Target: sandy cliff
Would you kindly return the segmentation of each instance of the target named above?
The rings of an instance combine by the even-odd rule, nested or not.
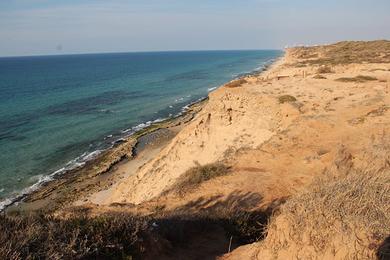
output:
[[[100,205],[100,209],[123,210],[124,205],[129,205],[129,210],[145,214],[179,214],[216,213],[222,210],[231,212],[244,211],[263,212],[267,219],[261,224],[267,224],[268,218],[273,212],[267,234],[262,241],[236,249],[223,259],[338,259],[373,258],[384,246],[383,242],[390,233],[389,208],[386,202],[390,201],[389,155],[390,151],[390,42],[386,41],[370,42],[344,42],[328,46],[289,49],[284,57],[267,71],[226,85],[210,94],[209,100],[200,113],[154,158],[113,186],[112,192],[98,199],[91,198],[90,202]],[[200,167],[217,162],[229,166],[229,172],[220,176],[206,179],[195,187],[178,193],[176,190],[181,179],[193,167]]]
[[[24,202],[0,217],[0,258],[9,259],[33,258],[68,259],[80,258],[149,259],[387,259],[390,255],[390,41],[373,41],[369,42],[343,42],[326,46],[292,48],[287,50],[284,57],[263,73],[235,80],[212,92],[208,100],[191,107],[183,117],[158,123],[131,137],[84,167],[59,178],[27,197]],[[29,216],[17,213],[34,213],[36,209],[40,213]]]

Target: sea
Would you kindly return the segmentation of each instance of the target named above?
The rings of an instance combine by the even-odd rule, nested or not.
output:
[[[121,53],[17,57],[8,57],[0,58],[0,211],[26,194],[37,189],[44,183],[76,167],[81,166],[118,141],[153,123],[180,115],[188,105],[206,97],[208,93],[225,83],[246,74],[262,71],[269,64],[282,55],[282,51],[274,50],[249,50],[247,51],[200,51]]]

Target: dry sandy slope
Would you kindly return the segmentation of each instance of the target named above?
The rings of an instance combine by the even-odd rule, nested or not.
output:
[[[277,100],[239,89],[226,89],[222,88],[210,94],[209,101],[200,114],[198,114],[195,120],[179,133],[167,147],[154,159],[140,169],[136,175],[131,177],[118,185],[113,195],[109,198],[108,202],[124,202],[137,204],[154,198],[167,188],[174,184],[176,179],[187,170],[198,163],[202,165],[224,159],[227,152],[233,152],[242,148],[254,149],[270,138],[280,127],[281,108],[277,104]]]
[[[137,172],[115,185],[112,192],[103,199],[94,202],[114,210],[123,210],[123,205],[139,205],[129,207],[139,213],[151,214],[157,211],[194,213],[224,210],[244,211],[272,209],[305,191],[316,177],[328,169],[342,170],[345,165],[353,165],[353,169],[364,169],[369,162],[379,167],[386,164],[386,158],[375,159],[377,155],[387,155],[389,150],[377,150],[377,146],[373,146],[373,140],[384,140],[378,143],[388,143],[387,132],[390,127],[390,42],[356,43],[345,42],[327,47],[289,49],[283,59],[262,75],[246,77],[247,82],[236,88],[223,87],[210,94],[209,102],[190,124],[186,127],[153,159],[141,167]],[[284,240],[284,251],[280,254],[269,251],[271,238],[279,237],[277,231],[285,224],[275,221],[270,227],[270,235],[263,242],[239,248],[225,258],[230,259],[265,259],[269,258],[290,259],[335,258],[333,252],[289,245],[292,240]],[[198,188],[180,196],[174,192],[163,192],[175,188],[175,183],[180,176],[195,165],[212,163],[220,160],[232,167],[231,173],[202,183]],[[367,239],[363,246],[367,257],[373,256],[378,248],[380,239],[373,244]],[[352,78],[359,75],[370,76],[375,80],[345,82],[337,79],[347,77]],[[278,98],[284,95],[292,95],[297,101],[281,103]],[[323,73],[319,79],[318,69],[323,65],[329,66],[331,73]],[[354,257],[357,251],[344,249],[348,254],[336,255],[340,258]],[[114,203],[120,203],[121,207],[116,209]],[[390,184],[384,181],[385,189]],[[339,52],[349,54],[347,58]],[[348,156],[342,155],[345,150]],[[268,254],[260,253],[267,250]]]
[[[387,258],[382,251],[389,247],[390,223],[390,132],[390,98],[389,93],[390,65],[388,60],[377,58],[384,63],[346,63],[331,66],[332,73],[323,75],[328,79],[312,79],[319,66],[304,67],[293,65],[286,69],[280,67],[276,73],[290,76],[295,74],[294,79],[289,78],[280,80],[280,91],[291,94],[304,104],[301,116],[280,135],[284,140],[273,154],[278,157],[288,152],[292,164],[283,170],[288,179],[298,174],[310,173],[315,176],[315,182],[292,196],[273,217],[268,227],[268,234],[264,241],[241,247],[222,258],[227,259],[374,259],[378,257]],[[291,63],[305,63],[307,58],[298,59],[305,50],[305,57],[315,56],[319,50],[323,51],[325,47],[310,49],[293,49],[288,54]],[[378,80],[359,82],[341,82],[336,80],[342,77],[354,77],[359,75],[372,76]],[[332,56],[326,56],[322,51],[319,57],[331,60]],[[254,159],[258,151],[250,151]],[[288,157],[282,157],[280,161],[284,164]],[[359,52],[352,52],[355,56],[359,56]],[[236,158],[239,163],[246,160]],[[368,42],[366,50],[370,50]],[[390,45],[387,41],[387,50]]]

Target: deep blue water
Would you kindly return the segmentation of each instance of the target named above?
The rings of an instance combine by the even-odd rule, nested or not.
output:
[[[72,166],[85,160],[91,152],[108,147],[111,143],[125,134],[129,134],[142,123],[177,115],[185,105],[207,95],[208,91],[242,74],[261,68],[268,62],[281,55],[281,51],[200,51],[198,52],[169,52],[98,54],[54,56],[0,58],[0,209],[5,199],[27,191],[27,188],[62,168]]]

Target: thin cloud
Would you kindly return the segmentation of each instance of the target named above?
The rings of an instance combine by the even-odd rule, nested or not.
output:
[[[388,14],[390,3],[382,0],[375,1],[375,5],[368,1],[356,0],[354,5],[352,0],[311,1],[305,0],[290,1],[282,0],[215,1],[205,0],[192,1],[178,0],[155,0],[143,1],[139,0],[127,1],[122,0],[110,1],[71,0],[66,1],[24,0],[15,0],[0,2],[0,56],[40,54],[53,54],[58,52],[58,44],[62,45],[61,53],[69,53],[119,51],[180,50],[191,49],[244,49],[279,48],[296,43],[313,44],[348,39],[362,39],[389,38],[390,32],[387,27],[390,22]]]

